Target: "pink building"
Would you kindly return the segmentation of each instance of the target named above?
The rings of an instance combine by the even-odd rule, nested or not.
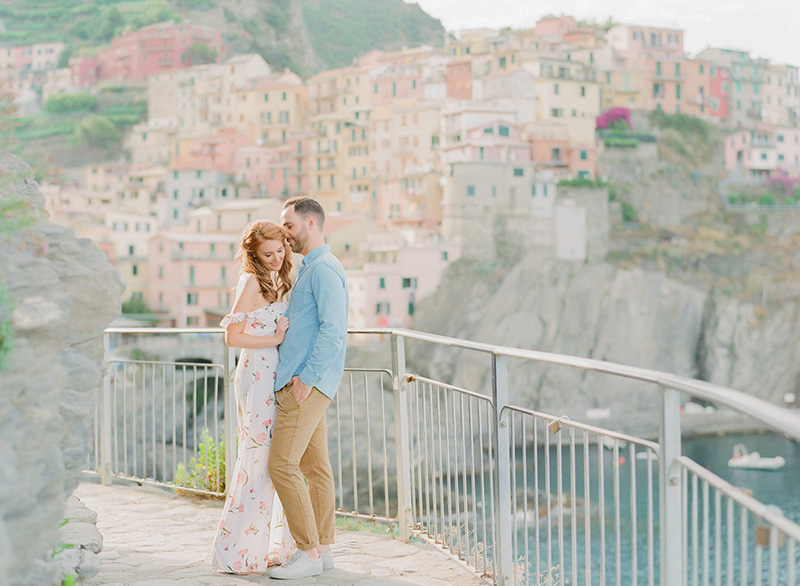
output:
[[[577,32],[579,28],[577,21],[572,16],[563,16],[561,17],[546,17],[538,21],[534,30],[534,35],[538,37],[555,37],[563,39],[567,34]]]
[[[472,87],[473,83],[472,64],[471,60],[452,63],[447,65],[445,74],[447,98],[468,100],[472,99]]]
[[[531,146],[524,136],[522,127],[507,122],[501,118],[481,124],[468,130],[466,134],[459,142],[448,145],[442,149],[442,161],[444,165],[455,162],[480,161],[531,161]]]
[[[203,44],[215,50],[218,60],[222,57],[223,49],[221,31],[209,27],[188,23],[173,24],[171,21],[152,25],[114,37],[111,42],[111,46],[101,51],[96,59],[86,58],[80,61],[88,60],[86,64],[76,65],[73,69],[73,84],[79,87],[89,86],[93,77],[97,80],[142,81],[153,75],[170,70],[187,68],[196,65],[187,51],[193,44]]]
[[[550,137],[539,137],[535,133],[530,136],[531,146],[531,160],[538,164],[540,168],[550,169],[559,177],[569,177],[595,180],[596,176],[596,151],[594,147],[574,145],[566,138],[561,139]]]
[[[66,46],[62,43],[43,43],[39,44],[7,47],[0,48],[0,68],[5,69],[13,69],[20,73],[53,69],[57,67],[59,56]]]
[[[791,176],[800,176],[800,128],[794,127],[776,127],[774,135],[777,157],[776,165],[778,171],[784,171]]]
[[[683,48],[683,33],[682,29],[661,28],[633,25],[615,25],[606,33],[606,40],[623,60],[634,63],[647,56],[654,58],[681,58],[685,56]]]
[[[768,177],[773,175],[778,166],[778,153],[775,140],[776,131],[772,128],[760,125],[757,129],[739,131],[726,138],[724,149],[726,170],[730,172],[736,172],[752,177]],[[790,135],[784,131],[782,135],[786,144],[786,137]]]
[[[353,328],[380,327],[411,327],[418,302],[437,289],[443,272],[450,263],[458,259],[460,255],[459,247],[442,241],[438,234],[417,231],[408,233],[372,234],[365,246],[367,260],[359,270],[348,270],[348,280],[350,295],[350,315],[349,326]]]
[[[242,146],[236,150],[233,159],[233,167],[236,177],[236,181],[249,185],[256,197],[276,197],[288,195],[289,191],[289,169],[290,159],[287,147]]]
[[[23,92],[27,92],[41,86],[44,71],[56,69],[60,55],[64,49],[64,43],[43,43],[41,44],[7,47],[0,47],[0,92],[14,96],[20,96]]]
[[[709,65],[710,79],[710,93],[709,112],[712,118],[723,123],[727,123],[730,115],[730,71],[727,67]]]
[[[686,113],[705,118],[709,117],[711,89],[711,67],[708,62],[668,55],[643,58],[642,63],[644,70],[644,86],[643,105],[646,110],[661,109],[669,114]]]
[[[71,74],[71,83],[73,87],[80,88],[90,88],[96,86],[100,79],[101,60],[95,57],[84,57],[82,58],[72,58],[69,62],[69,67]]]
[[[395,100],[412,98],[423,99],[422,67],[411,65],[399,65],[388,67],[373,80],[373,88],[375,103],[380,104],[387,104]]]
[[[156,313],[163,313],[162,324],[175,327],[194,326],[216,326],[218,323],[207,323],[206,309],[229,308],[232,301],[232,288],[237,284],[238,268],[233,261],[240,238],[239,234],[162,232],[150,239],[148,250],[148,304]]]
[[[201,168],[225,170],[234,170],[234,160],[237,150],[241,148],[253,146],[253,140],[231,128],[220,131],[216,134],[207,138],[197,139],[193,142],[189,155],[181,159],[180,163],[190,165],[194,168]]]

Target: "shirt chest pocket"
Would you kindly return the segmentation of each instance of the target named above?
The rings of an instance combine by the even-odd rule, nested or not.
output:
[[[310,288],[306,287],[294,289],[293,294],[289,315],[287,315],[290,319],[307,313],[315,307],[314,297]]]

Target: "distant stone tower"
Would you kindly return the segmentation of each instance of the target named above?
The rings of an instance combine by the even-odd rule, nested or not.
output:
[[[559,187],[552,171],[540,170],[533,162],[511,161],[471,161],[450,163],[446,172],[442,208],[442,231],[445,239],[461,243],[466,258],[484,257],[489,253],[499,253],[499,247],[511,245],[523,249],[537,249],[544,257],[580,261],[601,259],[606,255],[609,229],[608,197],[606,188]]]

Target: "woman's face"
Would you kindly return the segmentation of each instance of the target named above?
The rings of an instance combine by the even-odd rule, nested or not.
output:
[[[273,240],[265,240],[259,247],[257,251],[258,257],[266,268],[273,271],[279,271],[283,264],[284,258],[286,253],[283,241]]]

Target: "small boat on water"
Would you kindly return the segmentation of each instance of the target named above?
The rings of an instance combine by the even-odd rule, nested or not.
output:
[[[785,459],[780,456],[770,457],[763,457],[757,452],[750,453],[743,444],[737,444],[734,448],[732,457],[728,462],[729,468],[763,470],[777,470],[781,468],[785,465]]]

